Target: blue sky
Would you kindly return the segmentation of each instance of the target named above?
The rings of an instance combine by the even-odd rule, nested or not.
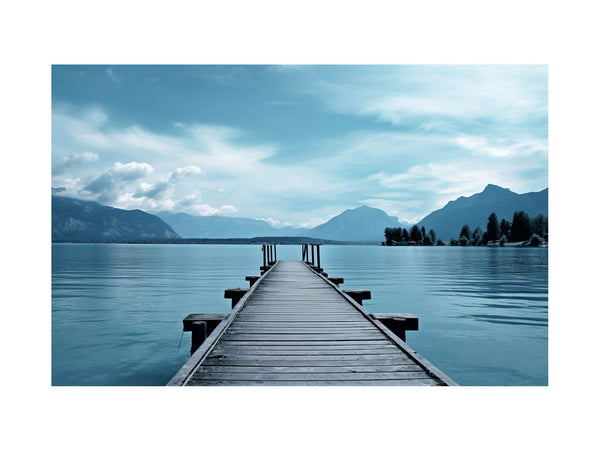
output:
[[[66,188],[62,194],[118,207],[156,212],[165,210],[200,215],[213,214],[266,219],[274,225],[315,226],[349,208],[365,205],[380,208],[404,221],[414,222],[459,196],[479,192],[490,182],[520,193],[545,189],[548,185],[548,86],[546,66],[52,66],[52,186]]]

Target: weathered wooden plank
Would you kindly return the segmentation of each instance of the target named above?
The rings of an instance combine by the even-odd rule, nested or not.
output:
[[[345,341],[341,342],[335,341],[308,341],[304,342],[284,341],[283,342],[271,341],[258,342],[252,341],[232,341],[228,343],[219,342],[215,348],[221,345],[252,347],[266,347],[270,348],[275,347],[293,348],[295,347],[300,349],[305,348],[311,348],[334,349],[347,347],[352,348],[388,348],[397,350],[397,347],[388,342],[382,342],[378,340],[373,341]]]
[[[375,364],[379,365],[388,364],[405,364],[413,362],[405,355],[400,354],[392,355],[340,355],[333,357],[331,355],[311,356],[308,357],[300,355],[296,356],[264,356],[238,355],[229,354],[231,355],[213,355],[205,359],[203,365],[221,365],[274,366],[279,366],[283,365],[310,366],[323,365],[327,366],[360,365],[368,365]]]
[[[384,342],[388,340],[383,336],[378,339],[372,336],[349,335],[339,334],[300,335],[239,335],[227,334],[222,337],[222,341],[301,341],[325,340],[334,341],[344,341],[348,339],[357,341],[360,340],[379,340]]]
[[[188,386],[202,385],[203,386],[217,386],[221,385],[234,386],[248,386],[252,385],[275,386],[364,386],[440,386],[439,382],[431,378],[424,378],[422,379],[388,380],[344,380],[322,381],[312,380],[302,381],[296,380],[292,381],[272,380],[241,380],[237,381],[229,380],[203,380],[191,381]]]
[[[377,330],[359,330],[340,328],[341,329],[329,328],[314,328],[305,330],[293,329],[281,329],[273,331],[269,331],[262,329],[242,328],[237,330],[233,329],[229,329],[226,336],[237,335],[235,336],[248,335],[252,336],[257,335],[267,335],[271,337],[282,335],[296,335],[300,336],[313,335],[330,335],[328,334],[335,335],[347,338],[358,337],[364,339],[365,337],[386,338]]]
[[[276,346],[291,350],[294,349],[300,350],[305,349],[308,351],[315,350],[353,349],[357,350],[362,349],[367,349],[398,350],[395,347],[387,345],[387,341],[376,340],[362,341],[354,340],[352,345],[342,345],[347,341],[342,341],[331,339],[326,341],[312,340],[301,341],[288,340],[221,340],[219,345],[226,346],[230,351],[234,350],[230,347],[244,347],[246,352],[251,347],[267,347],[274,350]],[[368,345],[355,345],[362,342]]]
[[[402,365],[399,364],[395,365],[379,365],[357,366],[324,366],[310,367],[288,366],[257,366],[253,367],[241,366],[202,366],[198,368],[197,373],[206,373],[217,374],[226,372],[255,374],[262,373],[360,373],[383,372],[423,372],[421,367],[415,364],[408,364]]]
[[[304,327],[300,326],[292,326],[286,327],[282,326],[274,327],[262,327],[258,329],[246,326],[238,326],[229,328],[229,332],[234,333],[249,333],[253,334],[258,333],[265,334],[278,334],[282,333],[287,334],[302,334],[314,332],[322,334],[325,333],[334,333],[355,331],[368,333],[373,331],[372,329],[364,327],[350,327],[330,326],[321,328],[312,326],[308,326]]]
[[[253,380],[276,381],[337,381],[360,380],[392,380],[423,379],[430,378],[425,371],[397,372],[355,372],[351,373],[347,372],[329,373],[257,373],[240,373],[225,371],[218,373],[196,371],[193,377],[194,380],[208,379],[229,380],[244,380],[249,381]]]
[[[251,357],[266,356],[304,356],[308,357],[315,356],[323,356],[327,355],[331,356],[340,355],[392,355],[396,353],[397,349],[383,349],[379,348],[363,349],[353,349],[341,348],[328,350],[314,349],[284,349],[270,350],[249,348],[245,348],[237,354]],[[223,347],[223,351],[233,352],[231,348],[229,346]]]

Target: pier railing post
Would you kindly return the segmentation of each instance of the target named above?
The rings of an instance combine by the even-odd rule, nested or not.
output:
[[[314,256],[314,244],[311,244],[311,264],[314,266],[315,259],[314,258],[315,254]]]
[[[320,244],[317,244],[317,266],[319,269],[321,268],[320,263]]]
[[[274,260],[276,263],[277,259],[276,248],[276,244],[274,244]]]
[[[266,245],[263,244],[262,246],[263,258],[263,267],[265,267],[267,266],[266,261]]]

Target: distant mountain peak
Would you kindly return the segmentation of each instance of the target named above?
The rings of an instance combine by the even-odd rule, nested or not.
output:
[[[504,188],[500,186],[496,185],[490,183],[490,184],[487,185],[483,191],[484,192],[504,191],[509,192],[513,192],[508,188]]]

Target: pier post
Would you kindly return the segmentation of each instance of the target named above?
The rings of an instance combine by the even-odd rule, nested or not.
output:
[[[194,321],[191,325],[192,336],[191,353],[192,355],[196,351],[207,338],[207,321]]]
[[[277,261],[276,246],[276,244],[274,244],[274,261]]]
[[[311,264],[314,266],[315,259],[314,258],[315,254],[314,256],[314,244],[311,244]]]
[[[362,306],[362,301],[365,300],[371,299],[371,291],[369,290],[344,290],[343,292],[349,296],[360,305]]]
[[[340,277],[328,277],[330,281],[338,286],[344,282],[344,278]]]
[[[231,305],[232,309],[236,306],[239,301],[248,291],[248,289],[238,288],[234,288],[232,289],[226,289],[224,292],[224,298],[229,299],[231,299]]]
[[[247,276],[246,275],[245,280],[249,282],[250,287],[252,287],[256,281],[261,277],[258,276]]]
[[[266,245],[263,244],[262,246],[263,258],[263,267],[265,267],[267,266],[266,261]]]
[[[320,244],[317,244],[317,266],[319,269],[321,268],[320,263]]]

